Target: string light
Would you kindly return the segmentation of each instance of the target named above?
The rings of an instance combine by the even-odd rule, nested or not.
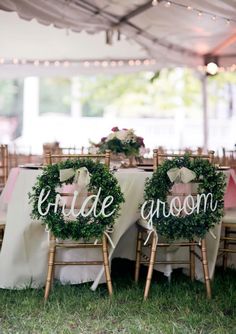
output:
[[[114,61],[111,61],[111,65],[112,67],[116,67],[117,65],[118,64]]]
[[[144,60],[144,65],[147,66],[150,64],[149,60],[147,59]]]
[[[214,75],[218,73],[223,73],[228,71],[229,72],[235,72],[236,70],[236,64],[232,64],[231,66],[225,67],[222,66],[218,67],[216,63],[210,62],[212,63],[209,63],[205,66],[201,66],[201,65],[197,67],[198,70],[203,73],[208,73],[212,75]]]
[[[64,61],[63,64],[64,67],[69,67],[70,63],[68,61]]]
[[[218,71],[218,65],[215,63],[213,62],[211,62],[207,64],[206,69],[207,73],[212,74],[210,75],[215,75]]]
[[[19,59],[18,58],[6,59],[0,56],[0,65],[3,66],[7,65],[12,64],[20,66],[25,65],[29,65],[37,67],[43,66],[48,67],[52,66],[57,67],[63,66],[63,67],[67,68],[72,65],[82,66],[87,68],[92,67],[98,68],[101,67],[105,68],[110,67],[114,68],[115,67],[121,67],[126,66],[133,67],[146,66],[144,67],[153,66],[157,63],[156,59],[134,59],[102,61],[96,60],[88,60],[84,61],[82,60],[78,61],[74,60],[50,60],[52,61],[47,60],[43,60],[39,61],[38,59],[33,60]],[[232,64],[231,66],[225,67],[220,66],[219,68],[216,64],[211,62],[206,66],[198,66],[197,69],[202,72],[208,73],[213,75],[213,72],[220,73],[228,71],[232,72],[236,72],[236,64]]]
[[[89,67],[90,66],[90,62],[86,61],[83,63],[84,67]]]
[[[13,58],[12,63],[16,65],[20,62],[19,61],[17,58]]]
[[[107,61],[103,61],[102,63],[102,67],[107,67],[108,66],[108,62]]]
[[[160,2],[160,4],[163,3],[165,7],[175,6],[181,8],[183,8],[196,13],[200,19],[204,14],[204,16],[208,16],[211,17],[212,20],[215,21],[218,19],[220,19],[225,20],[227,24],[230,24],[232,22],[236,22],[236,19],[230,18],[220,15],[216,15],[216,14],[209,11],[200,9],[191,5],[186,5],[182,3],[180,3],[176,1],[157,0],[153,0],[152,3],[153,6],[157,6]]]

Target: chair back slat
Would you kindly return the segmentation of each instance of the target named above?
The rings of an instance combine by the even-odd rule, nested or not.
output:
[[[154,149],[153,152],[153,160],[154,172],[157,168],[164,160],[179,157],[183,157],[185,156],[184,152],[183,154],[163,153],[158,150],[159,149]],[[212,165],[214,162],[214,151],[209,151],[208,154],[189,154],[188,156],[192,159],[194,159],[199,158],[208,160]]]
[[[8,146],[6,145],[1,144],[0,147],[0,189],[2,189],[5,185],[8,177],[9,167],[9,161],[8,150]]]

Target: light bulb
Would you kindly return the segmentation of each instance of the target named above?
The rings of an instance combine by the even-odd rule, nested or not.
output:
[[[207,73],[212,74],[210,75],[215,75],[218,71],[218,65],[216,64],[217,63],[211,62],[207,64],[207,68],[206,69]]]

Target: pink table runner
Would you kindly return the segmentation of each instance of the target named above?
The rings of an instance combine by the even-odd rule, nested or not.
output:
[[[224,205],[226,209],[231,208],[236,208],[236,174],[234,169],[230,169],[230,174],[228,183],[224,198]]]
[[[13,167],[10,171],[7,182],[2,193],[1,199],[3,204],[7,204],[10,202],[11,196],[13,192],[17,178],[19,174],[20,168],[18,167],[14,168]]]

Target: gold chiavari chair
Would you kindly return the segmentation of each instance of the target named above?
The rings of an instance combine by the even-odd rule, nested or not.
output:
[[[104,233],[101,241],[95,244],[91,242],[82,243],[78,241],[79,242],[65,242],[62,240],[57,240],[55,236],[50,232],[50,243],[48,259],[48,271],[46,281],[44,298],[46,302],[48,298],[53,281],[54,270],[55,266],[73,265],[78,265],[82,266],[89,265],[103,265],[104,267],[105,276],[109,295],[112,295],[112,283],[110,274],[109,259],[109,249],[107,235]],[[102,252],[103,260],[99,261],[89,261],[85,259],[84,261],[75,261],[71,262],[67,261],[58,261],[56,258],[56,253],[58,248],[75,249],[100,249]],[[99,162],[103,161],[105,165],[109,168],[110,164],[110,150],[107,150],[105,154],[55,154],[47,153],[45,159],[46,162],[49,166],[55,162],[61,161],[69,159],[82,159],[87,158],[92,159]],[[64,196],[73,197],[73,193],[66,193],[64,192],[60,195]],[[93,193],[89,193],[90,196]]]
[[[231,252],[231,254],[236,253],[236,246],[235,248],[236,242],[236,209],[227,209],[223,218],[222,223],[222,228],[223,234],[221,238],[221,245],[222,245],[219,249],[219,255],[223,255],[223,266],[224,270],[226,270],[228,263],[228,256]]]
[[[8,146],[6,145],[0,145],[0,191],[3,189],[6,183],[8,176],[9,167],[8,164]]]
[[[9,167],[8,164],[8,146],[6,145],[0,145],[0,192],[2,191],[6,183],[8,176]],[[5,222],[0,221],[0,249],[2,244],[2,243],[4,235],[5,226]]]
[[[207,296],[209,298],[211,298],[211,289],[208,265],[206,243],[205,237],[197,242],[193,240],[184,241],[176,242],[161,241],[157,240],[157,234],[152,233],[152,241],[144,245],[145,236],[151,231],[137,223],[138,230],[136,252],[135,277],[135,282],[137,283],[139,279],[140,265],[144,264],[148,265],[148,271],[146,279],[145,289],[144,294],[144,301],[148,298],[151,282],[154,266],[156,264],[179,264],[189,265],[190,276],[192,281],[195,279],[195,257],[197,257],[202,263]],[[189,247],[189,260],[167,261],[159,261],[157,258],[158,254],[157,249],[160,248],[167,248],[171,246],[182,247]],[[155,148],[153,156],[153,160],[154,172],[162,162],[166,159],[171,159],[177,157],[183,157],[185,154],[173,154],[161,153]],[[214,151],[209,151],[209,154],[205,155],[201,154],[200,156],[196,155],[189,155],[191,159],[200,158],[209,160],[210,163],[213,163],[214,157]],[[186,194],[170,193],[170,196],[186,196],[190,194]],[[200,247],[201,257],[195,251],[195,247]],[[193,197],[197,194],[192,193]],[[146,247],[147,252],[144,252]],[[147,256],[148,251],[149,253]]]
[[[43,164],[46,164],[46,156],[47,154],[56,155],[62,155],[63,153],[62,148],[61,150],[59,142],[54,142],[50,143],[44,143],[43,146]],[[60,158],[54,158],[54,162],[58,162]],[[55,160],[57,159],[58,161]]]
[[[236,150],[227,150],[224,148],[223,147],[222,152],[223,153],[221,165],[225,166],[229,166],[231,168],[236,169]]]

